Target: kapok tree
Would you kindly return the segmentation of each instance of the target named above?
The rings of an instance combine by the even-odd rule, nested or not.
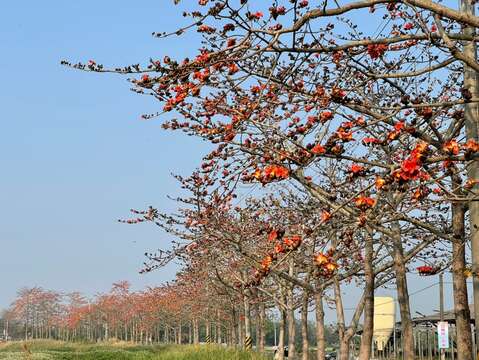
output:
[[[180,129],[209,140],[219,147],[205,159],[203,170],[221,168],[223,176],[217,179],[227,185],[236,179],[265,184],[290,178],[298,182],[328,209],[357,219],[368,231],[387,237],[393,247],[404,336],[405,358],[413,358],[405,263],[401,229],[406,223],[436,236],[444,232],[425,221],[425,198],[437,187],[433,200],[458,204],[474,199],[475,177],[465,178],[476,166],[477,136],[472,119],[460,111],[473,109],[478,98],[476,90],[462,74],[478,67],[467,51],[473,39],[470,30],[479,23],[475,16],[436,3],[416,0],[412,2],[364,1],[330,9],[327,3],[310,5],[308,1],[276,2],[256,7],[245,1],[233,5],[230,1],[200,1],[198,8],[185,13],[193,18],[192,25],[174,33],[183,34],[194,28],[204,36],[204,44],[195,59],[153,60],[147,68],[127,67],[116,71],[143,73],[141,78],[132,80],[137,92],[150,94],[163,101],[163,112],[176,112],[185,121],[172,120],[164,124],[165,128]],[[357,193],[347,198],[335,197],[316,175],[328,162],[362,178]],[[455,306],[457,314],[466,314],[464,301],[463,252],[463,240],[464,207],[454,206],[454,235],[441,235],[454,243],[455,261],[455,291],[461,295]],[[385,225],[374,221],[375,209],[382,209],[383,202],[397,214]],[[460,327],[464,335],[459,337],[462,354],[468,354],[468,327]],[[358,27],[352,14],[367,15],[370,20],[366,27]],[[408,213],[401,209],[407,191],[414,193],[415,209],[407,198]],[[75,67],[95,71],[105,71],[101,65],[93,62]],[[464,324],[468,318],[458,316],[458,324]],[[380,149],[376,154],[368,146]],[[469,126],[465,137],[465,123]]]

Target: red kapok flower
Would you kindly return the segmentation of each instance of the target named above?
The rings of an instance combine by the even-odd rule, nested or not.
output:
[[[340,127],[336,132],[337,135],[339,139],[340,139],[344,142],[348,142],[353,140],[352,134],[354,134],[350,131],[346,131],[344,128]]]
[[[266,270],[267,268],[268,270],[273,260],[271,256],[269,255],[268,255],[262,260],[261,265],[261,267]]]
[[[474,153],[479,152],[479,144],[473,139],[468,139],[466,143],[463,146],[463,148],[467,151],[465,152]]]
[[[363,139],[362,138],[362,143],[367,146],[367,145],[376,144],[380,144],[381,142],[382,141],[376,138],[371,137],[367,137]]]
[[[331,213],[325,210],[323,210],[321,214],[321,221],[325,223],[326,222],[328,222],[331,218],[332,217]]]
[[[301,237],[297,235],[294,235],[290,237],[285,237],[283,240],[283,242],[285,246],[288,250],[294,250],[300,246],[301,242]]]
[[[330,111],[323,111],[322,113],[321,111],[319,118],[321,123],[324,123],[329,120],[333,118],[333,113]]]
[[[383,178],[379,177],[376,177],[375,182],[375,186],[377,190],[379,190],[383,188],[385,186],[386,182]]]
[[[325,254],[321,253],[320,253],[314,256],[314,263],[319,266],[323,265],[327,263],[328,263],[328,258]]]
[[[453,139],[451,140],[446,142],[443,146],[443,150],[452,155],[458,155],[460,150],[459,145],[455,139]]]
[[[273,241],[277,239],[278,238],[278,234],[277,230],[273,229],[269,234],[268,239],[269,241]]]
[[[421,165],[417,158],[409,158],[405,160],[404,160],[401,165],[401,170],[406,177],[406,179],[412,179],[417,175]]]
[[[396,131],[400,131],[404,128],[405,124],[405,122],[404,121],[401,121],[397,122],[394,126],[394,127]]]
[[[367,51],[372,60],[377,59],[383,55],[388,49],[388,45],[384,44],[369,44],[367,47]]]
[[[318,144],[316,144],[311,150],[312,153],[315,154],[323,154],[327,151],[326,150],[322,145]]]
[[[300,8],[304,8],[304,7],[308,6],[309,2],[308,0],[301,0],[298,5],[299,5]]]
[[[369,197],[361,196],[360,196],[355,199],[355,205],[362,210],[373,207],[375,205],[376,201],[375,199]]]
[[[258,11],[254,13],[250,13],[248,17],[249,17],[250,20],[254,20],[254,19],[258,20],[262,18],[263,17],[263,13],[260,11]]]
[[[280,254],[285,252],[285,249],[282,244],[276,244],[274,248],[275,253]]]
[[[423,265],[425,266],[421,266],[417,267],[418,274],[422,276],[435,275],[439,269],[428,265]]]
[[[334,272],[338,267],[338,265],[334,262],[329,262],[323,267],[329,272]]]
[[[479,181],[475,179],[468,179],[465,184],[464,187],[464,188],[468,189],[472,189],[478,182],[479,184]]]
[[[364,172],[365,168],[363,166],[356,164],[352,164],[349,171],[353,174],[354,174],[358,175]]]
[[[270,165],[265,168],[264,173],[268,178],[273,179],[286,179],[289,175],[289,171],[286,167],[274,165]]]

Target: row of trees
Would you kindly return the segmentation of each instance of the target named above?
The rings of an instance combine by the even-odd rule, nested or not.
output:
[[[54,339],[66,341],[100,341],[119,340],[145,344],[162,343],[192,344],[206,341],[232,344],[235,338],[236,325],[234,321],[239,322],[238,316],[225,311],[224,298],[219,296],[213,304],[207,306],[207,299],[203,296],[205,289],[193,293],[172,285],[148,289],[140,292],[131,292],[129,283],[125,281],[114,284],[109,293],[96,295],[93,299],[89,299],[76,292],[67,294],[63,294],[38,287],[20,289],[14,302],[0,317],[1,328],[6,339]],[[279,325],[269,312],[262,325],[255,321],[254,327],[263,326],[257,332],[263,332],[266,344],[273,345],[276,341],[276,329]],[[326,327],[327,341],[333,346],[337,341],[336,328]],[[301,344],[301,338],[296,335],[296,343]],[[260,341],[255,336],[254,341]]]
[[[144,211],[133,210],[134,216],[127,223],[152,222],[178,238],[172,248],[150,255],[144,271],[151,271],[175,259],[184,265],[174,285],[192,292],[203,288],[207,307],[219,297],[226,299],[219,309],[239,320],[236,343],[250,337],[253,317],[261,324],[266,310],[275,307],[281,315],[280,347],[287,341],[292,359],[299,353],[294,344],[295,314],[301,312],[302,358],[308,359],[308,311],[314,306],[316,322],[317,360],[325,358],[324,307],[326,303],[336,310],[340,360],[349,359],[350,344],[362,317],[362,332],[359,359],[371,358],[375,289],[394,283],[400,309],[403,359],[414,359],[415,353],[407,274],[432,275],[450,268],[452,272],[459,360],[473,359],[472,338],[466,279],[471,273],[477,286],[479,255],[478,153],[479,149],[476,32],[479,20],[474,14],[474,1],[462,0],[459,9],[429,0],[362,0],[346,3],[300,0],[270,0],[259,3],[246,0],[199,0],[197,5],[178,1],[190,23],[169,33],[156,33],[159,38],[172,36],[191,37],[193,31],[199,33],[198,52],[193,58],[174,59],[166,53],[163,59],[151,59],[149,65],[108,69],[92,60],[86,64],[63,64],[87,71],[138,74],[131,82],[135,92],[152,96],[163,104],[158,114],[144,114],[144,119],[162,116],[164,129],[179,130],[209,142],[212,148],[192,176],[178,178],[187,195],[178,199],[178,214],[164,214],[152,207]],[[343,305],[343,288],[352,282],[363,290],[348,324]],[[260,324],[258,329],[259,351],[265,348]],[[467,245],[472,244],[471,263],[466,261]],[[479,286],[475,303],[479,315]],[[290,336],[285,340],[286,327]]]

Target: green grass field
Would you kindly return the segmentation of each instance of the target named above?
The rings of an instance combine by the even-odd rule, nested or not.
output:
[[[194,346],[190,345],[173,345],[141,346],[125,343],[82,344],[58,342],[59,341],[33,341],[31,342],[15,342],[4,344],[0,344],[0,359],[11,360],[54,360],[58,359],[67,360],[184,360],[227,360],[231,359],[242,360],[265,360],[267,359],[253,352],[246,352],[228,348],[219,347],[212,345],[207,346],[205,345]]]

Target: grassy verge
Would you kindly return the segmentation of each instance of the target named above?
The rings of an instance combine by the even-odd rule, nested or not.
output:
[[[66,343],[57,341],[33,341],[29,342],[14,342],[6,344],[0,344],[0,359],[5,360],[109,360],[211,360],[265,360],[267,359],[253,352],[247,352],[211,345],[201,345],[197,346],[187,345],[174,345],[140,346],[123,342],[113,343],[87,344]]]

